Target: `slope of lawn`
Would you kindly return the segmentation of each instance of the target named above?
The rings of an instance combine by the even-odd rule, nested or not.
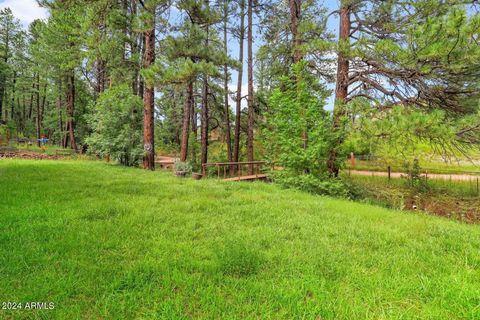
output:
[[[54,302],[55,309],[46,311],[0,310],[0,319],[380,319],[480,319],[480,230],[478,226],[468,225],[420,214],[410,214],[352,202],[314,196],[261,183],[229,183],[176,178],[166,172],[147,172],[95,162],[4,160],[0,162],[0,302]]]

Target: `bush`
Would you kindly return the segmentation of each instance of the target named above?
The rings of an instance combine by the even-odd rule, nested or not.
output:
[[[125,85],[121,85],[112,88],[104,92],[93,107],[92,114],[86,119],[94,132],[86,140],[91,153],[97,154],[103,157],[109,155],[123,164],[129,166],[137,166],[143,156],[142,138],[142,113],[138,111],[142,109],[142,100],[137,96],[132,94],[130,86]]]
[[[175,171],[180,172],[185,172],[188,174],[192,173],[192,168],[191,164],[187,162],[177,161],[175,163]]]
[[[274,172],[273,176],[274,182],[278,183],[283,186],[289,188],[293,188],[304,191],[320,195],[334,196],[336,197],[353,198],[354,196],[350,191],[348,186],[341,180],[336,178],[330,178],[326,175],[321,177],[315,176],[312,174],[293,174],[287,170]]]
[[[428,184],[425,178],[422,178],[421,171],[422,173],[422,169],[417,158],[416,160],[416,157],[411,165],[409,161],[404,164],[405,170],[407,173],[407,185],[413,189],[413,190],[421,192],[424,192],[428,190]]]

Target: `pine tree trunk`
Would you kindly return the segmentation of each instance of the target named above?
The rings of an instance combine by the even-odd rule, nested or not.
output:
[[[16,85],[17,75],[16,71],[14,71],[13,76],[12,97],[11,98],[11,114],[13,120],[14,118],[14,107],[15,103]]]
[[[105,91],[105,80],[106,82],[105,75],[106,75],[105,68],[105,62],[102,58],[98,59],[96,63],[97,69],[97,85],[96,90],[97,96],[98,96]]]
[[[174,143],[179,146],[181,145],[180,134],[180,123],[179,118],[177,112],[177,106],[175,94],[173,96],[172,116],[172,121],[174,125]],[[183,122],[183,117],[182,119],[182,124]]]
[[[198,124],[197,126],[198,117],[196,109],[195,99],[192,95],[191,103],[191,129],[194,135],[195,139],[197,138],[198,130]],[[192,93],[193,95],[193,85],[192,83]]]
[[[197,109],[194,96],[192,96],[191,103],[191,128],[193,133],[194,139],[194,144],[198,143],[197,142],[198,130],[198,126],[197,122],[198,120]],[[192,152],[190,156],[192,163],[197,163],[197,152],[196,147],[191,148]],[[194,86],[193,88],[192,86],[192,93],[195,89]]]
[[[329,158],[327,162],[327,166],[329,170],[330,175],[337,177],[339,173],[339,167],[337,162],[338,152],[338,146],[343,143],[341,118],[345,115],[344,105],[348,94],[348,86],[349,64],[348,56],[344,50],[340,50],[338,55],[336,88],[335,93],[335,102],[333,118],[333,129],[338,137],[335,144],[329,153]],[[341,45],[346,45],[349,39],[351,27],[350,8],[348,5],[342,5],[340,12],[340,18],[339,41]]]
[[[131,50],[133,54],[137,54],[141,57],[143,57],[143,34],[135,32],[132,27],[129,36],[133,39],[131,43]],[[134,94],[143,97],[143,88],[141,91],[140,88],[141,77],[140,74],[141,64],[135,62],[134,67],[134,75],[132,83],[132,89]],[[137,17],[137,1],[131,1],[131,17]]]
[[[290,0],[290,24],[292,36],[293,55],[292,58],[293,63],[295,64],[301,61],[303,57],[301,50],[301,36],[298,30],[298,28],[301,18],[301,0]],[[308,135],[307,128],[305,128],[302,133],[303,147],[306,150],[308,146]],[[305,170],[308,172],[308,169]]]
[[[227,147],[227,157],[229,162],[232,162],[232,148],[231,133],[229,111],[229,97],[228,93],[229,93],[228,83],[229,79],[228,72],[228,66],[225,62],[224,69],[224,97],[225,129],[225,136]],[[228,55],[228,36],[227,32],[228,16],[228,1],[224,0],[224,23],[223,27],[224,37],[224,49],[225,55]]]
[[[207,163],[208,159],[208,139],[209,117],[208,94],[208,79],[206,75],[205,76],[203,82],[202,104],[201,117],[201,165]]]
[[[138,82],[137,95],[143,99],[144,86],[144,82],[143,78],[140,73],[141,68],[138,68],[138,70],[136,70],[137,75],[135,76],[138,78]],[[145,57],[145,37],[143,33],[140,37],[140,47],[139,52],[143,58],[144,55]]]
[[[290,0],[290,8],[291,28],[293,44],[293,63],[298,63],[302,59],[302,55],[300,47],[301,45],[301,38],[298,29],[298,27],[301,15],[301,0]]]
[[[73,70],[68,77],[68,92],[67,96],[68,118],[68,129],[70,146],[72,150],[77,150],[77,145],[75,139],[75,126],[74,122],[75,100],[75,76]]]
[[[3,117],[3,103],[4,87],[5,77],[1,76],[0,77],[0,120],[6,119],[4,118]]]
[[[63,118],[62,111],[62,93],[61,95],[62,89],[61,83],[59,80],[59,93],[57,99],[57,108],[58,124],[58,128],[60,135],[63,131],[63,121],[62,116]],[[62,140],[60,138],[60,141],[58,143],[63,146]]]
[[[248,0],[248,33],[247,37],[248,45],[248,105],[247,128],[247,157],[248,161],[254,161],[254,101],[253,66],[253,0]],[[254,166],[250,165],[248,171],[250,175],[253,174],[253,167]]]
[[[31,94],[29,107],[28,118],[30,120],[32,119],[33,109],[34,92],[35,88],[35,81],[33,81],[32,84],[32,89]],[[34,73],[33,78],[34,79],[36,79],[36,73]]]
[[[65,132],[63,139],[62,146],[66,149],[68,147],[69,143],[69,138],[68,140],[69,134],[69,130],[70,122],[67,120],[65,123],[65,129],[61,131]]]
[[[26,99],[25,94],[22,94],[22,132],[25,136],[26,126]]]
[[[47,83],[45,83],[43,91],[41,107],[40,108],[40,116],[41,122],[43,125],[43,121],[45,109],[46,103],[47,87]]]
[[[193,81],[189,81],[186,91],[185,103],[184,108],[183,114],[182,137],[181,144],[180,161],[184,162],[187,160],[188,152],[188,147],[190,127],[190,121],[192,109],[193,87]]]
[[[151,170],[155,170],[155,160],[154,137],[154,89],[153,84],[146,84],[144,88],[143,101],[144,99],[144,132],[143,136],[144,144],[144,154],[143,165],[145,169]],[[151,16],[148,22],[149,30],[144,33],[145,39],[145,49],[143,66],[145,69],[150,67],[155,61],[155,9],[150,12]]]
[[[208,76],[204,74],[203,85],[202,101],[201,124],[201,163],[202,165],[208,162],[208,145],[209,141],[208,137],[209,133],[208,131],[209,127],[209,115],[208,96],[209,92],[208,85]],[[209,25],[207,24],[205,28],[206,34],[205,47],[208,48],[209,44]],[[209,0],[204,0],[206,7],[210,6],[209,5]]]
[[[9,49],[10,41],[10,31],[7,23],[7,28],[5,28],[4,32],[5,36],[4,57],[4,61],[6,66],[8,66]],[[3,105],[5,93],[5,88],[6,78],[4,75],[0,76],[0,120],[2,117]],[[6,114],[4,118],[2,119],[7,120],[7,114]],[[5,109],[5,113],[8,113],[7,112],[8,108],[6,107]]]
[[[235,128],[234,139],[233,162],[239,162],[240,145],[241,123],[241,106],[242,94],[243,72],[244,49],[245,27],[245,0],[240,0],[240,21],[239,44],[239,66],[237,84],[236,107]]]
[[[39,75],[37,72],[36,83],[35,97],[36,99],[36,128],[37,142],[39,148],[41,145],[40,139],[41,137],[41,121],[40,102],[40,92]]]

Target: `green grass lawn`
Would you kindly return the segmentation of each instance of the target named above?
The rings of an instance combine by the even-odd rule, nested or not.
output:
[[[412,214],[292,191],[261,183],[226,183],[213,180],[199,181],[176,178],[165,172],[148,172],[105,164],[101,162],[2,160],[0,164],[0,302],[17,302],[42,301],[55,303],[55,309],[41,312],[0,310],[0,319],[346,319],[480,319],[480,230],[478,226],[459,223],[421,214]]]

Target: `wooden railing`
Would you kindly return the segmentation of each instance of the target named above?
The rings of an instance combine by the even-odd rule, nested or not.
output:
[[[206,177],[207,171],[209,167],[217,167],[217,177],[220,178],[223,172],[223,178],[226,179],[227,177],[234,176],[238,177],[240,179],[243,175],[241,174],[245,173],[248,175],[252,175],[259,176],[260,172],[260,167],[265,166],[267,163],[264,161],[249,161],[245,162],[224,162],[210,163],[206,163],[202,165],[202,172],[204,177]],[[247,166],[247,168],[241,168]]]

